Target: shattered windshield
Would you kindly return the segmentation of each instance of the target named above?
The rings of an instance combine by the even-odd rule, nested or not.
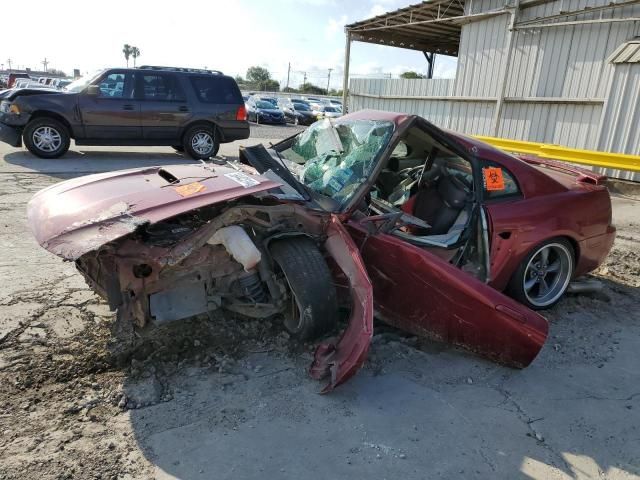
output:
[[[332,198],[342,205],[346,204],[357,190],[370,176],[379,160],[380,154],[388,144],[394,128],[393,122],[366,120],[345,120],[337,122],[326,119],[314,124],[296,138],[291,147],[281,152],[283,157],[299,166],[294,173],[303,184],[313,191]]]

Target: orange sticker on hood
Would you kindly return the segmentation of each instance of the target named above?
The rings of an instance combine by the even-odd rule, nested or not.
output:
[[[189,196],[202,191],[206,188],[204,185],[198,182],[191,182],[193,183],[186,184],[175,188],[176,192],[183,197]]]
[[[483,170],[484,183],[486,191],[500,191],[505,189],[504,179],[502,169],[498,167],[484,167]]]

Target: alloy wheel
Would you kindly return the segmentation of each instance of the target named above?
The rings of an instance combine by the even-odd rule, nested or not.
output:
[[[50,126],[42,126],[35,129],[32,135],[33,144],[40,150],[44,152],[55,152],[62,146],[62,136],[56,129]]]
[[[571,252],[562,243],[550,243],[539,248],[530,259],[526,267],[523,280],[523,289],[528,301],[537,307],[543,307],[553,304],[565,291],[570,281],[573,269],[573,260]]]
[[[198,132],[192,137],[191,144],[192,147],[195,152],[200,155],[209,155],[213,151],[214,145],[214,141],[212,137],[209,133],[205,132]]]

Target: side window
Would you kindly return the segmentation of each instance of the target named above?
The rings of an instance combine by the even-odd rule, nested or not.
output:
[[[223,104],[243,104],[241,95],[237,85],[233,79],[229,77],[219,77],[212,75],[206,76],[191,76],[190,79],[192,85],[199,100],[204,103]]]
[[[128,99],[133,98],[133,75],[129,73],[120,72],[122,73],[111,73],[104,77],[98,84],[100,92],[99,96],[105,98],[117,98]]]
[[[147,100],[162,101],[185,101],[185,97],[178,80],[175,76],[171,75],[153,74],[146,74],[142,76],[143,99]]]
[[[515,197],[521,194],[519,187],[512,173],[500,165],[490,162],[483,162],[482,173],[484,199],[495,199],[507,197]]]

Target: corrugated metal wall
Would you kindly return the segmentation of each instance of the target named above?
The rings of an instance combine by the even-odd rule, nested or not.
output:
[[[496,132],[493,123],[500,82],[506,66],[510,15],[503,14],[463,26],[455,80],[393,80],[351,79],[350,84],[350,111],[365,108],[400,111],[422,115],[441,126],[469,133],[565,145],[571,147],[640,154],[640,64],[610,64],[606,60],[619,45],[640,33],[640,26],[630,22],[605,23],[519,30],[514,30],[505,89],[505,100]],[[606,5],[610,0],[557,0],[521,10],[517,21],[522,22],[566,11]],[[610,18],[640,17],[640,4],[627,7],[560,19],[564,21]],[[504,0],[467,0],[467,14],[502,8]],[[425,99],[434,96],[466,97],[462,100]],[[640,175],[607,173],[640,181]],[[380,96],[380,98],[365,97],[360,94]]]

